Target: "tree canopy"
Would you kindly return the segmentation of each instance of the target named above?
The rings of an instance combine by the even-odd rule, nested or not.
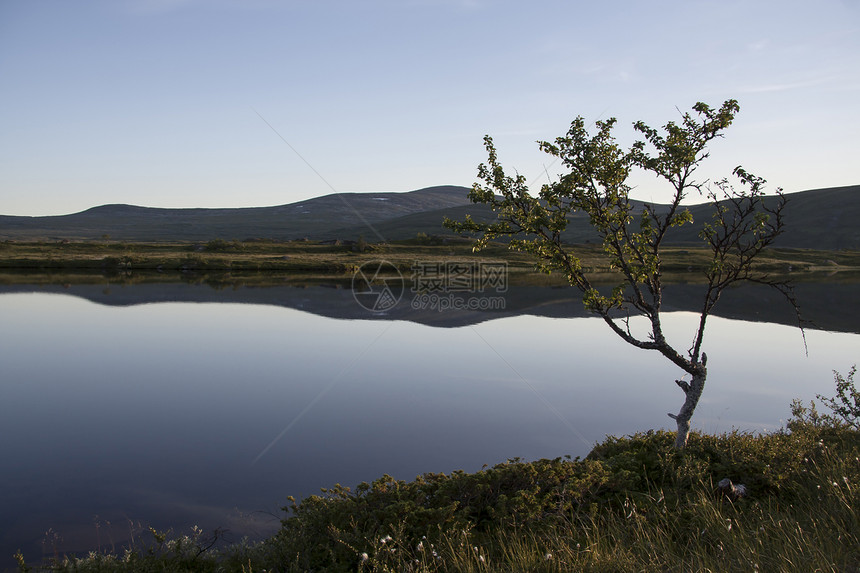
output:
[[[484,139],[488,160],[477,168],[480,181],[471,188],[470,200],[491,206],[497,217],[493,222],[478,222],[467,216],[464,221],[445,220],[445,225],[453,230],[477,234],[476,251],[498,238],[509,238],[510,248],[534,254],[539,270],[564,273],[570,284],[581,291],[586,308],[602,318],[615,333],[631,345],[661,353],[692,379],[675,381],[686,395],[679,414],[668,414],[678,423],[677,447],[685,446],[691,419],[705,384],[707,357],[702,349],[707,319],[725,289],[742,280],[770,285],[778,290],[798,309],[790,285],[757,271],[752,263],[783,232],[786,201],[781,189],[776,189],[777,202],[763,202],[765,180],[737,166],[731,176],[715,181],[697,178],[697,169],[709,157],[708,144],[730,126],[740,108],[736,100],[727,100],[717,109],[699,101],[678,122],[670,121],[658,130],[639,121],[632,124],[638,138],[627,150],[619,146],[613,133],[618,122],[614,118],[595,122],[596,132],[591,135],[582,116],[575,119],[566,134],[552,142],[538,142],[540,149],[561,161],[565,171],[557,180],[543,185],[537,195],[531,195],[525,176],[506,174],[490,135]],[[678,349],[665,339],[661,319],[664,289],[661,248],[674,228],[693,223],[691,212],[681,204],[694,192],[706,198],[713,207],[712,220],[705,222],[699,235],[711,254],[703,287],[699,321],[689,349]],[[580,259],[577,246],[563,243],[562,235],[575,212],[585,213],[610,259],[611,268],[618,273],[618,284],[608,292],[599,292]],[[639,209],[630,197],[630,177],[634,169],[653,174],[672,191],[672,199],[667,205],[643,204]],[[631,315],[645,316],[650,326],[647,336],[635,335],[630,326]]]

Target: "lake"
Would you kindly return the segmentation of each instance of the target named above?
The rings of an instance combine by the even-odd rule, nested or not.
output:
[[[388,474],[404,480],[425,472],[473,471],[512,458],[583,456],[603,437],[674,426],[666,412],[677,412],[684,396],[673,382],[681,373],[660,355],[627,346],[598,319],[587,316],[572,289],[513,285],[485,294],[505,303],[441,310],[421,306],[408,288],[398,304],[374,313],[361,306],[349,284],[287,284],[272,286],[195,282],[125,284],[106,280],[99,285],[0,284],[1,433],[0,564],[7,568],[18,548],[32,561],[43,555],[116,546],[152,527],[186,533],[193,526],[229,529],[228,540],[264,536],[276,530],[288,495],[307,496],[336,483],[350,486]],[[708,383],[694,419],[694,428],[709,432],[777,430],[788,419],[791,399],[834,393],[832,369],[844,372],[860,360],[859,282],[798,283],[798,297],[819,328],[806,330],[806,345],[783,301],[766,290],[751,288],[733,290],[718,307],[724,313],[709,320],[705,344],[709,359]],[[695,284],[670,287],[665,322],[668,338],[686,350],[695,327]]]

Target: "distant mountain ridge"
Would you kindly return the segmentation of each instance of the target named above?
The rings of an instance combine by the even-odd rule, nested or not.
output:
[[[205,241],[216,238],[245,240],[255,238],[289,240],[305,238],[313,240],[353,239],[363,236],[369,241],[398,240],[415,237],[418,232],[430,235],[450,234],[441,224],[444,216],[461,221],[468,213],[477,220],[491,220],[495,216],[485,205],[474,205],[468,199],[469,188],[458,186],[439,186],[401,193],[337,193],[281,206],[265,207],[209,209],[205,208],[171,209],[117,204],[94,207],[76,214],[41,217],[0,216],[0,239],[25,240],[98,240],[106,236],[113,240],[142,241]],[[860,249],[860,185],[812,190],[790,194],[786,215],[786,232],[778,241],[778,246],[827,250]],[[702,223],[711,219],[711,207],[707,204],[688,206],[696,223],[676,229],[671,239],[674,244],[698,244],[700,240],[697,235]],[[596,242],[598,238],[589,225],[586,215],[575,213],[563,237],[570,243]]]
[[[355,239],[361,234],[371,241],[387,239],[375,234],[372,227],[374,223],[415,213],[469,204],[466,187],[440,186],[404,193],[337,193],[281,206],[265,207],[208,209],[204,208],[170,209],[117,204],[95,207],[70,215],[36,217],[0,216],[0,239],[46,239],[95,240],[107,235],[114,240],[156,241],[161,240],[190,240],[266,238],[284,240],[303,238],[316,239],[340,238],[335,231],[343,227],[361,226],[359,234],[343,238]]]

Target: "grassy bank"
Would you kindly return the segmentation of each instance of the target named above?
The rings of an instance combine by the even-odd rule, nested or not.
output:
[[[196,530],[185,536],[156,532],[121,553],[93,553],[81,559],[57,559],[45,567],[59,571],[547,571],[858,571],[860,561],[860,437],[856,429],[796,404],[787,429],[771,434],[692,435],[686,451],[673,450],[671,432],[650,432],[623,438],[607,438],[584,459],[514,460],[475,473],[427,474],[407,483],[385,476],[351,490],[337,486],[285,508],[290,515],[276,535],[260,543],[244,543],[218,548],[215,536]],[[746,496],[734,499],[719,492],[716,483],[725,478],[746,485]]]
[[[407,272],[416,261],[440,261],[481,259],[506,261],[511,272],[529,273],[533,268],[533,261],[528,255],[508,250],[504,244],[496,244],[479,253],[473,253],[469,239],[428,238],[379,244],[354,241],[328,243],[301,241],[229,241],[216,239],[203,243],[144,243],[99,241],[83,242],[0,242],[0,270],[22,272],[80,272],[119,273],[157,271],[203,272],[207,271],[304,273],[309,274],[349,274],[365,262],[384,259]],[[860,251],[818,251],[798,249],[771,249],[758,259],[759,267],[776,273],[860,271]],[[664,271],[681,273],[705,268],[709,263],[707,250],[699,247],[686,248],[675,247],[664,249]],[[609,270],[608,259],[599,245],[582,245],[579,252],[585,267],[599,272]]]

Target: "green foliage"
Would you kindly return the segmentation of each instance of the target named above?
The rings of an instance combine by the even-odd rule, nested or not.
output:
[[[768,206],[762,201],[764,180],[737,166],[733,172],[743,189],[737,192],[725,178],[711,185],[694,177],[697,169],[708,157],[708,144],[730,126],[740,108],[736,100],[726,100],[718,110],[700,102],[677,123],[670,120],[660,131],[639,121],[632,126],[641,135],[627,151],[618,144],[613,133],[616,118],[595,122],[596,134],[590,134],[582,117],[575,118],[565,136],[539,143],[540,149],[562,162],[566,172],[556,181],[543,185],[536,197],[531,194],[524,175],[508,176],[500,162],[491,136],[484,139],[488,160],[477,168],[480,181],[470,191],[471,201],[491,206],[498,219],[484,224],[468,217],[463,221],[444,220],[444,225],[452,230],[477,234],[474,249],[480,250],[499,237],[510,237],[510,248],[531,254],[542,272],[562,272],[570,284],[581,291],[585,307],[604,319],[608,326],[627,343],[642,349],[656,350],[693,378],[690,382],[678,382],[686,397],[678,415],[669,414],[677,423],[676,448],[685,446],[692,416],[703,390],[706,377],[706,357],[702,349],[706,320],[724,290],[737,281],[752,281],[776,287],[798,310],[790,286],[754,271],[753,262],[783,231],[784,198],[779,190],[776,205]],[[680,204],[691,192],[706,193],[714,207],[713,221],[705,225],[701,235],[711,254],[703,285],[700,320],[690,348],[684,354],[668,343],[663,333],[661,320],[664,275],[662,246],[672,229],[692,223],[692,213]],[[582,246],[566,245],[561,238],[572,215],[585,214],[601,241],[611,268],[618,273],[618,282],[608,295],[598,291],[582,261]],[[654,176],[671,189],[672,199],[666,208],[648,204],[638,208],[630,198],[629,177],[634,168]],[[632,313],[648,318],[650,329],[646,336],[634,336],[627,321]]]
[[[323,495],[306,498],[300,504],[292,503],[287,509],[294,515],[284,521],[279,537],[286,552],[295,556],[304,567],[323,566],[328,570],[336,570],[337,564],[356,558],[353,549],[395,533],[402,538],[419,539],[424,535],[434,541],[454,531],[476,528],[479,532],[500,524],[512,527],[563,520],[569,512],[594,499],[607,482],[608,476],[601,463],[588,461],[573,463],[558,459],[527,463],[514,460],[471,474],[459,471],[452,474],[425,474],[408,483],[386,475],[371,483],[362,483],[353,491],[338,485],[323,491]]]
[[[846,377],[836,371],[833,371],[836,388],[836,396],[832,398],[818,394],[817,398],[832,412],[828,414],[819,412],[815,402],[811,401],[806,405],[799,400],[794,400],[791,404],[792,417],[787,426],[792,431],[804,431],[808,428],[823,429],[838,427],[845,425],[856,430],[860,429],[860,394],[854,384],[855,365],[850,370]]]
[[[415,243],[421,245],[429,245],[433,243],[432,237],[423,232],[418,232],[415,237]]]
[[[212,550],[223,536],[224,531],[216,530],[208,535],[198,527],[194,526],[189,534],[173,535],[171,531],[159,531],[150,527],[148,531],[151,541],[133,540],[130,546],[120,554],[93,551],[83,557],[57,557],[47,562],[47,570],[54,571],[82,573],[118,571],[153,572],[172,571],[186,571],[209,572],[221,571],[231,556],[237,553],[235,547],[222,554]],[[16,557],[20,571],[33,570],[19,553],[20,557]]]
[[[812,570],[824,563],[859,564],[856,543],[860,536],[860,522],[855,507],[860,501],[860,435],[841,426],[812,426],[795,419],[795,431],[762,435],[734,432],[716,437],[693,433],[685,450],[675,450],[671,432],[655,432],[605,440],[584,460],[511,461],[476,473],[431,474],[406,483],[387,476],[352,493],[340,487],[291,507],[296,517],[283,522],[284,559],[304,569],[387,571],[580,570],[755,570]],[[748,496],[733,503],[714,495],[715,483],[724,478],[747,485]]]
[[[475,249],[481,249],[496,237],[511,236],[510,248],[534,254],[540,269],[546,272],[557,270],[565,273],[571,284],[580,288],[595,311],[602,312],[628,304],[647,314],[651,308],[636,289],[645,284],[653,297],[660,288],[660,247],[668,230],[692,222],[692,214],[679,204],[693,189],[701,193],[705,185],[692,180],[692,176],[699,164],[708,157],[707,145],[731,124],[739,108],[737,101],[729,100],[718,110],[699,102],[693,108],[695,114],[685,113],[680,125],[670,121],[663,127],[665,134],[638,121],[633,126],[645,138],[636,141],[627,152],[619,146],[613,134],[617,120],[596,121],[597,134],[589,135],[583,117],[575,118],[565,136],[557,138],[554,143],[540,142],[540,148],[561,161],[567,171],[557,182],[544,185],[536,197],[530,194],[525,177],[506,175],[490,136],[484,137],[489,162],[478,167],[480,182],[474,185],[469,197],[474,202],[490,205],[497,214],[497,222],[479,223],[469,218],[459,223],[446,218],[445,226],[460,232],[478,233]],[[561,237],[573,213],[584,212],[600,237],[613,267],[623,276],[612,298],[596,295],[584,271],[576,247],[562,244]],[[674,195],[667,212],[659,212],[648,204],[636,216],[627,180],[634,168],[653,173],[670,184]],[[752,184],[754,193],[759,193],[762,182],[739,167],[736,173],[743,184]],[[629,287],[635,292],[625,298],[620,295]],[[728,194],[729,188],[726,183],[718,188]]]
[[[756,435],[734,431],[720,436],[692,433],[685,450],[674,449],[674,433],[661,431],[637,434],[629,438],[609,438],[589,453],[589,459],[599,460],[609,466],[619,485],[619,492],[644,491],[649,487],[668,488],[677,493],[691,491],[703,483],[713,483],[727,477],[736,483],[744,483],[753,496],[779,493],[783,490],[800,469],[804,454],[812,449],[814,442],[809,434],[790,434],[782,432],[762,435]]]
[[[836,385],[836,396],[832,398],[823,397],[821,394],[816,397],[823,402],[830,410],[844,421],[855,429],[860,430],[860,394],[854,384],[854,376],[856,372],[856,364],[850,370],[847,376],[843,376],[838,372],[834,370],[834,374]]]

